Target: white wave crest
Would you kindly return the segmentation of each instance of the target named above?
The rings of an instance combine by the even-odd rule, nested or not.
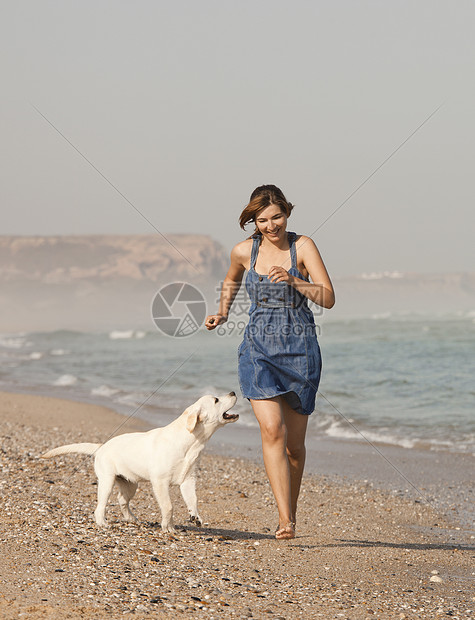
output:
[[[114,330],[109,333],[109,339],[113,340],[120,339],[128,339],[132,338],[134,334],[134,330],[128,330],[124,331]]]
[[[143,404],[147,397],[146,395],[138,393],[130,393],[119,397],[114,402],[122,404],[134,406],[138,406]]]
[[[113,340],[122,339],[141,339],[146,336],[146,332],[141,330],[114,330],[109,333],[109,339]]]
[[[95,395],[107,397],[111,397],[119,392],[119,390],[117,389],[112,388],[106,385],[102,385],[100,386],[92,389],[91,391],[91,395]]]
[[[366,440],[371,442],[380,443],[384,443],[392,445],[397,445],[409,449],[414,447],[420,441],[416,439],[401,438],[383,431],[371,431],[366,429],[360,432],[357,431],[351,428],[345,427],[338,421],[334,421],[329,427],[324,430],[324,433],[330,437],[362,441]]]
[[[7,348],[15,349],[19,349],[26,345],[26,337],[0,337],[0,346]]]
[[[62,356],[70,353],[68,352],[70,351],[63,349],[53,349],[50,351],[50,355],[55,356]]]
[[[42,358],[44,354],[40,352],[33,352],[29,354],[29,359],[34,360],[38,360]]]
[[[62,375],[56,379],[53,383],[53,385],[58,386],[71,386],[75,384],[76,384],[78,379],[74,375],[67,374],[63,375]]]

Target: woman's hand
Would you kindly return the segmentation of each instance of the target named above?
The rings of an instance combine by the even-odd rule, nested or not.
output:
[[[212,330],[214,329],[219,325],[226,322],[227,321],[227,317],[223,315],[219,314],[215,314],[217,315],[211,315],[207,316],[205,321],[205,325],[208,330]]]
[[[287,284],[291,285],[293,281],[293,277],[283,267],[279,266],[272,266],[269,271],[269,280],[274,283],[282,282],[286,282]]]

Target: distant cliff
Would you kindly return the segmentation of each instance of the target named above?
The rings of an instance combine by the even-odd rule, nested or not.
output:
[[[177,277],[199,279],[221,276],[226,267],[227,258],[221,245],[209,237],[202,235],[167,235],[168,243],[160,234],[150,235],[106,235],[27,237],[0,237],[0,282],[19,281],[39,281],[49,284],[63,284],[88,280],[96,282],[114,279],[148,280],[157,283]]]
[[[150,235],[93,235],[40,237],[0,236],[0,331],[71,328],[76,329],[98,329],[133,325],[153,327],[150,317],[150,305],[154,295],[161,285],[176,281],[185,281],[197,285],[214,305],[216,295],[215,289],[226,273],[228,260],[227,253],[219,243],[204,235],[167,235],[168,243],[160,234]]]

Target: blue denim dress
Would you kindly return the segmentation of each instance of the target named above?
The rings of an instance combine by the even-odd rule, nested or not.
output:
[[[321,357],[316,332],[313,314],[307,305],[307,298],[285,282],[272,283],[267,276],[256,273],[254,268],[262,238],[260,234],[255,234],[253,238],[250,267],[245,283],[251,302],[248,324],[244,333],[244,338],[238,350],[238,368],[241,391],[245,398],[260,400],[283,395],[293,409],[302,414],[310,415],[313,411],[321,373]],[[303,280],[307,280],[298,270],[295,244],[296,234],[288,231],[291,260],[291,267],[289,273]]]

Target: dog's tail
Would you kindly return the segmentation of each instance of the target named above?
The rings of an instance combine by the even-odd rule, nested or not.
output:
[[[58,447],[51,450],[42,455],[41,454],[41,458],[49,458],[60,455],[74,453],[92,455],[100,448],[102,444],[90,443],[78,443],[76,444],[71,444]]]

